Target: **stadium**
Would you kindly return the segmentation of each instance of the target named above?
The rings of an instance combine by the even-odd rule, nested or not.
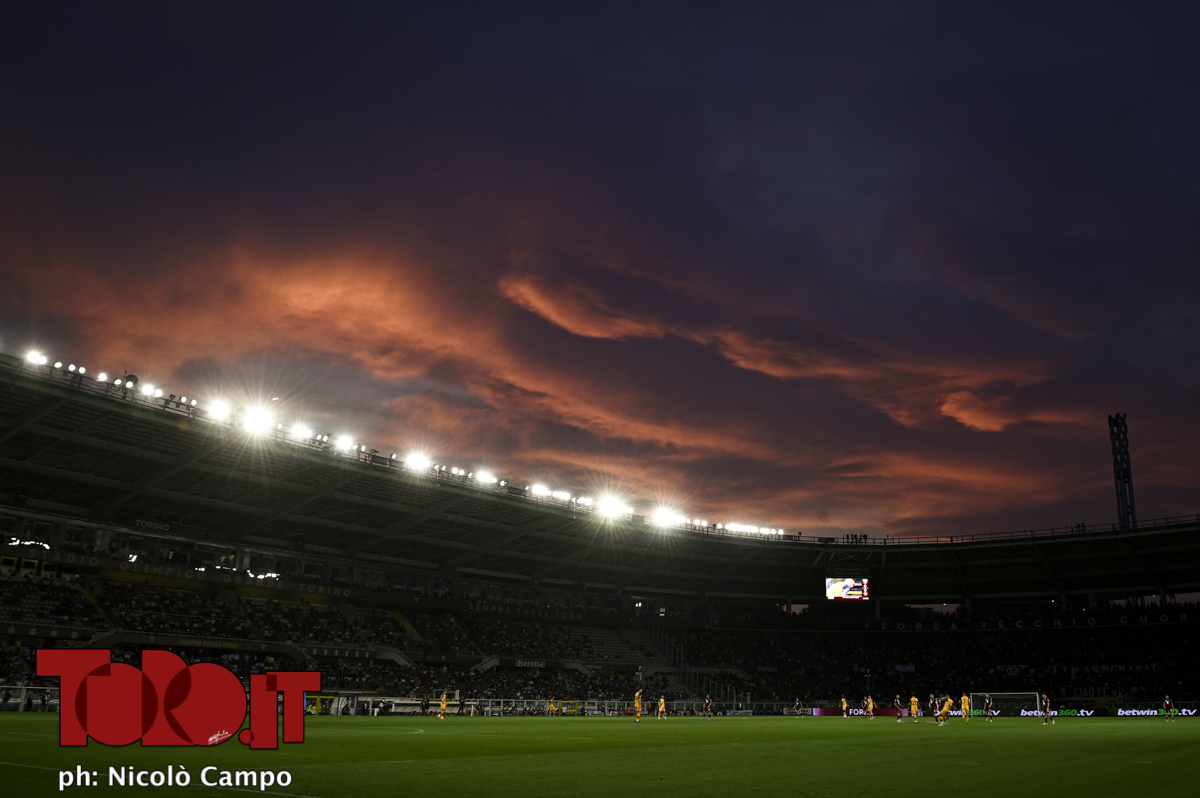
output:
[[[1175,598],[1200,591],[1200,517],[938,538],[829,538],[636,511],[609,500],[429,462],[417,453],[383,452],[315,430],[282,428],[266,410],[234,408],[167,394],[128,375],[110,377],[36,354],[0,357],[0,595],[5,779],[23,795],[56,792],[53,770],[95,770],[101,784],[109,767],[251,767],[253,755],[231,742],[210,750],[54,746],[61,699],[56,678],[37,675],[38,649],[108,649],[113,661],[139,665],[143,650],[170,650],[188,663],[219,663],[249,687],[252,675],[281,671],[320,671],[320,690],[305,693],[306,744],[283,750],[270,767],[290,774],[267,791],[315,796],[387,794],[401,785],[435,796],[481,789],[487,794],[597,794],[618,789],[611,775],[628,773],[624,794],[761,789],[777,795],[794,780],[823,795],[840,780],[812,772],[869,765],[897,782],[896,795],[925,790],[924,772],[969,767],[1000,793],[1032,780],[1071,781],[1069,794],[1134,792],[1144,780],[1133,760],[1181,768],[1180,793],[1191,793],[1182,752],[1195,744],[1198,606]],[[208,787],[197,780],[184,791],[249,789],[244,784]]]

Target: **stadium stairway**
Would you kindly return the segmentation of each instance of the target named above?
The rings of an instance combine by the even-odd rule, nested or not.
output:
[[[244,622],[247,628],[252,631],[256,638],[263,638],[264,634],[262,629],[258,625],[254,623],[248,612],[247,614],[244,602],[239,601],[236,608],[239,616]]]
[[[397,610],[389,610],[388,613],[398,620],[404,627],[410,638],[416,642],[424,643],[425,641],[422,636],[409,620],[405,618],[401,611]]]
[[[104,620],[110,630],[118,627],[113,621],[107,610],[93,593],[85,587],[81,585],[80,589],[82,594]]]

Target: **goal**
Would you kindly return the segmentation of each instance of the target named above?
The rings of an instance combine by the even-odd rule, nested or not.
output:
[[[1035,716],[1040,717],[1040,694],[1036,692],[1006,692],[1002,693],[990,693],[993,706],[993,715],[999,717],[1010,717]],[[982,715],[985,705],[985,693],[971,693],[970,697],[972,714],[978,713]]]

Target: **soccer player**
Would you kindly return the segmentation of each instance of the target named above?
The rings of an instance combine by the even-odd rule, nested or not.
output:
[[[913,718],[913,723],[919,723],[919,701],[915,694],[911,696],[909,707],[910,714]]]
[[[968,694],[964,693],[961,698],[960,705],[964,722],[969,723],[970,709],[970,702]]]
[[[1042,708],[1042,712],[1044,719],[1044,724],[1042,725],[1054,724],[1054,721],[1051,717],[1050,703],[1047,694],[1043,693],[1041,697]]]
[[[712,715],[711,709],[712,705],[712,700],[710,696],[706,695],[704,703],[703,714],[705,719],[711,719]]]
[[[555,698],[552,696],[549,703],[548,716],[552,717],[556,715],[556,705]]]
[[[902,722],[902,717],[903,707],[900,699],[897,693],[894,699],[894,709],[896,710],[897,720],[898,724]]]
[[[447,695],[445,691],[444,691],[440,699],[440,708],[438,716],[439,719],[444,719],[447,706]]]
[[[658,719],[665,719],[667,714],[665,702],[665,696],[661,695],[658,704],[658,713],[657,715]]]
[[[803,706],[800,698],[796,697],[794,705],[794,711],[798,718],[803,711]]]
[[[938,703],[935,695],[931,693],[929,697],[929,710],[930,716],[936,720],[938,713]]]
[[[947,694],[944,698],[944,703],[938,716],[939,726],[944,726],[948,718],[950,712],[953,708],[954,702],[952,698]]]
[[[993,716],[993,703],[990,694],[985,694],[984,709],[985,718],[988,722],[992,722]]]
[[[860,702],[860,708],[863,716],[866,717],[867,715],[867,698],[865,695]]]
[[[1163,703],[1164,712],[1167,722],[1174,722],[1174,713],[1173,703],[1168,695],[1165,695]]]
[[[642,690],[640,689],[635,693],[634,700],[634,706],[636,719],[635,723],[640,723],[641,712],[642,708],[641,701]]]
[[[848,710],[848,704],[847,700],[844,695],[841,698],[841,706],[844,718],[849,717]]]
[[[875,719],[874,711],[876,706],[872,696],[866,696],[866,704],[865,709],[868,719]]]

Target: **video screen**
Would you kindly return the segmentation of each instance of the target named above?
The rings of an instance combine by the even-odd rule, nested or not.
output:
[[[869,579],[865,578],[836,577],[834,578],[826,578],[826,600],[869,600]]]

